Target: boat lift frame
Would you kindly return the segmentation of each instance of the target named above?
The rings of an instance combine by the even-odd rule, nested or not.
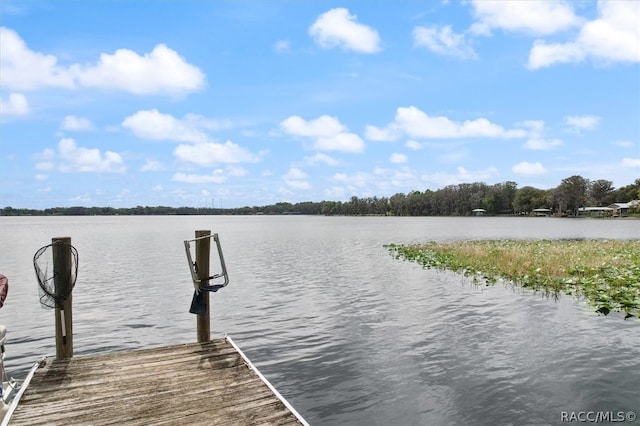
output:
[[[185,249],[192,279],[195,291],[198,295],[202,291],[207,291],[214,292],[228,285],[229,279],[220,241],[217,233],[203,236],[190,240],[184,240]],[[204,239],[209,239],[212,238],[216,244],[221,270],[220,274],[215,274],[206,278],[199,279],[197,273],[197,265],[193,260],[191,253],[191,243]],[[208,285],[209,281],[214,280],[220,278],[224,278],[223,284],[216,284]]]

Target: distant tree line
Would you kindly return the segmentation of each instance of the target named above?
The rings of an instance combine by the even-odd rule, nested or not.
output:
[[[632,184],[616,189],[611,181],[601,179],[591,181],[575,174],[563,180],[557,188],[543,190],[528,186],[518,188],[516,182],[510,181],[489,185],[481,182],[452,185],[436,190],[412,191],[407,194],[398,193],[390,197],[375,197],[360,198],[353,195],[349,201],[329,201],[313,202],[309,201],[297,203],[280,202],[272,205],[223,209],[223,208],[170,207],[166,206],[139,206],[131,208],[96,207],[58,207],[41,210],[6,207],[0,210],[0,215],[9,216],[39,215],[44,216],[127,215],[253,215],[257,214],[350,215],[438,216],[471,216],[473,209],[484,209],[488,215],[513,214],[527,214],[538,208],[547,208],[557,213],[577,215],[580,207],[587,206],[602,207],[617,202],[627,202],[640,199],[640,177]]]

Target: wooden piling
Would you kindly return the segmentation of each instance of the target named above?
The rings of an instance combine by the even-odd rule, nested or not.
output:
[[[56,298],[68,295],[61,306],[56,304],[55,311],[56,359],[67,359],[73,357],[73,336],[72,313],[72,264],[71,241],[71,237],[59,237],[57,238],[52,238],[53,270],[55,292]]]
[[[200,238],[211,235],[211,230],[195,230],[196,243],[195,250],[197,270],[197,276],[199,280],[205,280],[200,282],[200,285],[208,285],[208,278],[210,275],[210,238]],[[210,296],[208,291],[201,291],[200,296],[206,307],[206,313],[202,315],[197,315],[197,341],[201,343],[210,341]]]

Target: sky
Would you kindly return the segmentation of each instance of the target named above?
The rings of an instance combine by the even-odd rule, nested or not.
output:
[[[519,187],[554,188],[569,176],[610,180],[618,188],[640,179],[640,1],[297,1],[64,1],[1,0],[0,13],[0,207],[35,208],[78,206],[182,206],[227,208],[328,200],[336,201],[437,189],[461,183],[515,181]]]

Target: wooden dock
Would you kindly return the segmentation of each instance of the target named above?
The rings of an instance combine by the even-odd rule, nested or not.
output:
[[[229,337],[200,343],[192,343],[159,348],[46,361],[34,374],[12,415],[9,426],[57,425],[202,425],[282,425],[307,424],[286,400],[276,391],[243,354]]]

